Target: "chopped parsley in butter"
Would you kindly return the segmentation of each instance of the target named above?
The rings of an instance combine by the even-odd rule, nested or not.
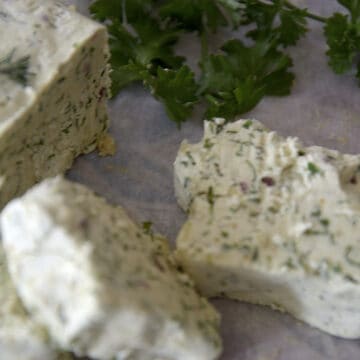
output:
[[[150,222],[141,227],[132,222],[121,207],[112,206],[83,186],[57,177],[43,182],[30,190],[22,197],[11,201],[4,209],[1,218],[2,235],[11,273],[21,299],[39,321],[47,327],[54,340],[63,348],[71,351],[80,356],[88,356],[98,359],[185,360],[210,360],[218,358],[221,348],[221,342],[218,332],[219,316],[213,307],[195,291],[192,281],[179,269],[169,253],[166,240],[152,233]]]
[[[75,157],[95,149],[108,126],[106,103],[109,85],[109,55],[106,29],[101,25],[82,16],[59,2],[39,0],[13,0],[1,2],[0,33],[0,209],[11,199],[21,194],[32,185],[44,178],[62,173],[70,167]]]
[[[318,147],[305,147],[294,137],[285,138],[267,129],[257,120],[241,120],[230,124],[206,122],[204,136],[201,142],[193,145],[184,142],[181,146],[175,162],[175,187],[178,200],[183,209],[189,212],[189,217],[177,238],[177,258],[193,277],[204,294],[211,296],[222,295],[232,298],[275,307],[286,311],[309,324],[332,334],[348,338],[360,338],[360,155],[343,155],[336,151]]]
[[[0,333],[0,358],[6,360],[17,360],[21,359],[28,360],[59,360],[71,359],[73,358],[69,355],[55,351],[54,344],[50,343],[46,330],[42,327],[33,321],[23,306],[18,296],[15,288],[9,276],[5,255],[1,243],[0,244]]]

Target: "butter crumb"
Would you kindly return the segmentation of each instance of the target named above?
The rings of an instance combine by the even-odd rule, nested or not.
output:
[[[112,156],[115,154],[116,150],[116,146],[115,139],[111,136],[109,134],[105,134],[101,136],[101,137],[98,141],[97,147],[100,156]]]

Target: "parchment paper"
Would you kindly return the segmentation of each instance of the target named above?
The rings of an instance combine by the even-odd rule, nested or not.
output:
[[[186,217],[176,204],[173,191],[173,174],[172,165],[180,142],[185,138],[197,142],[202,136],[201,110],[179,130],[167,117],[161,104],[156,101],[140,86],[132,86],[110,103],[111,131],[117,142],[118,149],[115,157],[99,158],[95,153],[79,158],[68,176],[89,186],[112,202],[124,206],[130,215],[139,222],[151,220],[156,230],[166,235],[173,242]],[[299,136],[306,144],[316,144],[352,153],[360,153],[360,92],[353,75],[336,76],[328,67],[325,54],[326,47],[321,28],[316,22],[309,22],[312,30],[298,46],[290,51],[295,61],[294,69],[297,76],[292,96],[284,98],[267,98],[253,111],[243,117],[253,117],[262,121],[269,127],[285,135]],[[222,333],[224,341],[224,353],[220,360],[360,360],[360,341],[335,338],[295,320],[289,316],[263,307],[226,300],[217,299],[213,302],[222,315]],[[331,14],[337,7],[334,0],[318,0],[314,1],[293,1],[323,15]],[[199,48],[187,37],[180,46],[179,50],[191,55],[191,65],[196,64]],[[70,1],[86,14],[89,1],[85,0]]]

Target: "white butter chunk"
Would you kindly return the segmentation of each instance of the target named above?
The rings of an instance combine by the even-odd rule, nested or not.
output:
[[[20,301],[8,273],[5,255],[1,243],[0,245],[0,337],[0,358],[4,360],[56,360],[65,359],[66,357],[57,352],[50,343],[45,329],[33,322],[27,313]]]
[[[254,303],[268,305],[288,312],[311,325],[332,334],[347,338],[359,338],[360,332],[360,155],[344,155],[336,151],[318,147],[305,147],[295,138],[284,138],[266,129],[259,121],[242,120],[226,125],[206,122],[204,137],[200,143],[192,145],[185,142],[181,145],[175,163],[175,187],[179,204],[190,214],[177,239],[177,259],[192,276],[205,295],[212,296],[221,295]]]
[[[109,82],[107,33],[104,27],[55,1],[47,0],[2,0],[0,8],[0,202],[0,209],[12,198],[21,194],[37,181],[63,172],[70,167],[75,157],[94,149],[108,127],[106,104]]]
[[[1,218],[2,236],[9,263],[9,268],[22,301],[38,320],[48,328],[50,333],[60,346],[81,356],[85,355],[98,359],[175,360],[209,360],[217,358],[221,347],[218,331],[219,316],[210,304],[197,294],[188,276],[179,271],[168,252],[166,241],[135,225],[120,207],[112,206],[83,186],[58,177],[43,182],[30,190],[22,197],[11,201],[4,209]]]

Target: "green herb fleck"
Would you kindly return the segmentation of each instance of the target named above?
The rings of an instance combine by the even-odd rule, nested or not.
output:
[[[258,261],[259,256],[259,252],[258,248],[255,247],[253,250],[252,256],[251,259],[254,263],[257,259]]]
[[[307,166],[308,169],[312,176],[313,175],[320,173],[320,171],[319,167],[312,162],[309,162]]]
[[[360,70],[359,54],[360,56],[360,6],[358,0],[339,0],[338,2],[347,9],[348,14],[336,12],[331,17],[327,19],[326,24],[324,29],[327,42],[329,48],[327,52],[330,67],[338,74],[342,74],[351,70],[357,65]],[[360,85],[360,71],[356,74]]]
[[[268,211],[274,214],[278,213],[279,209],[275,207],[271,206],[268,208]]]
[[[206,140],[205,138],[204,147],[204,148],[209,149],[211,149],[212,148],[214,144],[210,141],[211,140],[207,138]]]
[[[319,209],[314,210],[311,214],[311,216],[315,217],[319,217],[321,214],[321,210]]]
[[[333,271],[336,273],[341,273],[342,271],[342,267],[338,264],[337,264],[333,266]]]
[[[243,125],[243,128],[248,129],[249,129],[252,124],[252,121],[251,120],[247,120]]]
[[[151,235],[153,234],[152,227],[153,225],[151,221],[146,221],[142,223],[142,225],[143,229],[146,234]]]
[[[207,194],[207,200],[211,207],[213,207],[214,203],[214,195],[213,188],[211,185],[208,189]]]
[[[256,182],[255,181],[257,178],[257,173],[255,168],[253,164],[248,160],[246,160],[246,162],[250,168],[252,172],[252,182]]]
[[[307,229],[304,233],[304,235],[311,236],[315,236],[324,235],[327,233],[323,231],[319,231],[314,229]]]
[[[296,267],[292,258],[288,258],[284,265],[289,269],[295,269]]]
[[[192,155],[189,151],[185,151],[187,152],[185,153],[188,158],[193,166],[197,165],[196,164],[196,161],[194,159]]]
[[[15,52],[15,48],[6,56],[0,60],[0,74],[6,75],[13,81],[18,83],[23,86],[27,86],[28,84],[30,74],[29,72],[30,60],[30,56],[26,56],[22,57],[17,60],[13,59]]]
[[[329,220],[324,218],[325,219],[321,219],[320,222],[324,227],[328,227],[330,222]]]

